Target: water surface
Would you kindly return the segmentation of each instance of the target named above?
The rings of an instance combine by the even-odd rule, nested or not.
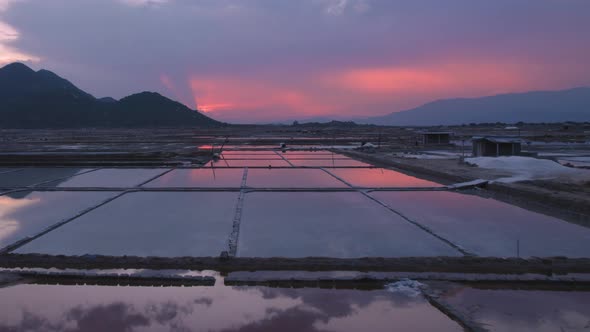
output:
[[[138,168],[136,169],[102,169],[84,174],[73,177],[60,183],[57,187],[131,187],[136,186],[166,171],[166,169],[146,169]]]
[[[310,188],[315,187],[348,187],[342,182],[320,169],[296,169],[249,169],[246,183],[248,187],[261,188],[297,188],[306,187]]]
[[[214,287],[127,287],[93,286],[19,285],[0,289],[0,331],[40,331],[53,332],[84,331],[209,331],[213,332],[248,331],[338,331],[344,332],[369,331],[376,332],[396,330],[403,331],[463,331],[457,324],[433,307],[421,297],[411,297],[382,290],[369,291],[322,289],[293,289],[258,287],[228,287],[218,282]]]
[[[27,168],[17,172],[12,172],[0,174],[0,187],[20,187],[29,186],[45,182],[64,178],[88,171],[90,169],[72,168],[64,168],[57,167],[53,168]],[[44,184],[44,186],[56,186],[64,180],[60,181],[57,181],[51,184]]]
[[[444,297],[445,301],[458,311],[469,317],[490,331],[507,332],[523,332],[586,331],[590,330],[590,292],[576,291],[521,290],[479,289],[464,287]]]
[[[238,255],[244,257],[301,257],[316,256],[346,258],[369,257],[436,256],[456,256],[461,254],[443,242],[406,221],[359,193],[353,192],[328,192],[324,193],[312,192],[299,193],[291,192],[281,192],[271,193],[256,192],[246,194],[241,222]]]
[[[18,192],[0,196],[0,248],[4,247],[24,238],[32,236],[37,234],[46,228],[63,220],[73,217],[78,213],[107,199],[116,194],[107,192],[84,192],[80,193],[72,192],[27,192]]]
[[[240,187],[244,171],[241,169],[227,169],[205,168],[200,168],[196,169],[178,169],[168,173],[144,185],[144,187]]]
[[[19,248],[16,253],[34,253],[74,255],[94,254],[120,256],[124,255],[177,257],[178,256],[219,256],[222,251],[227,250],[227,241],[231,232],[234,213],[238,192],[138,192],[125,195]]]
[[[371,195],[399,211],[411,219],[423,224],[437,233],[472,252],[481,256],[512,257],[518,256],[523,257],[544,257],[553,256],[586,257],[590,256],[590,229],[494,200],[471,195],[449,192],[373,192]]]
[[[361,187],[372,187],[376,188],[381,187],[440,187],[441,184],[426,180],[404,174],[403,173],[391,170],[379,168],[380,169],[336,169],[330,170],[331,173],[341,178],[354,186]]]

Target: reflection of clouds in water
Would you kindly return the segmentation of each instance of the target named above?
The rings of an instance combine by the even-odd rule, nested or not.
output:
[[[209,297],[203,297],[201,298],[195,299],[193,302],[196,304],[200,304],[206,306],[206,307],[210,307],[213,303],[213,299]]]
[[[8,196],[0,196],[0,247],[4,246],[3,241],[11,236],[18,231],[20,227],[19,218],[13,215],[23,208],[25,208],[40,202],[40,198],[15,199]]]
[[[16,325],[11,326],[0,324],[0,331],[37,331],[58,332],[65,331],[69,332],[82,331],[90,332],[109,331],[129,331],[135,327],[148,326],[150,322],[149,318],[135,312],[134,307],[123,303],[114,303],[107,305],[102,305],[85,308],[81,306],[73,308],[65,313],[60,321],[54,323],[45,318],[25,310],[23,313],[21,321]]]
[[[292,332],[307,331],[311,332],[318,331],[322,331],[315,328],[314,324],[318,321],[327,319],[326,318],[325,314],[306,309],[305,306],[299,306],[283,310],[271,310],[266,318],[240,327],[223,330],[223,332],[254,332],[271,331]]]
[[[86,306],[81,305],[68,310],[61,317],[60,321],[52,322],[46,318],[26,310],[22,314],[22,318],[17,325],[8,325],[0,324],[0,331],[44,331],[51,332],[55,331],[74,332],[80,331],[91,332],[105,332],[130,331],[136,328],[159,326],[178,331],[190,331],[189,327],[183,325],[183,318],[191,315],[195,308],[191,303],[181,304],[170,302],[147,304],[142,310],[138,310],[134,305],[118,302],[106,305]]]
[[[496,327],[509,326],[515,330],[544,330],[552,326],[556,329],[562,328],[571,329],[590,329],[590,292],[533,291],[493,290],[485,290],[465,288],[445,300],[456,308],[471,314],[477,321],[481,321]]]
[[[264,319],[238,328],[223,330],[227,332],[234,331],[245,332],[268,331],[327,331],[331,329],[325,329],[333,319],[344,318],[359,314],[375,304],[382,305],[375,308],[382,312],[384,306],[391,308],[408,308],[413,304],[425,302],[421,297],[413,297],[402,294],[385,294],[380,291],[345,290],[303,289],[260,288],[261,294],[263,299],[289,298],[302,300],[302,304],[284,310],[276,309],[269,310],[269,315]],[[238,290],[245,287],[233,287]],[[384,317],[380,317],[382,322]]]
[[[211,287],[134,287],[86,286],[32,285],[21,285],[0,289],[0,307],[7,310],[0,310],[0,332],[9,331],[81,331],[80,324],[91,321],[97,321],[97,329],[85,329],[92,331],[128,331],[132,330],[149,331],[173,330],[178,331],[192,331],[193,326],[205,331],[218,331],[226,328],[242,326],[264,319],[269,316],[269,308],[281,310],[298,305],[298,301],[282,298],[264,300],[258,288],[252,288],[247,291],[237,291],[222,284]]]
[[[357,320],[368,310],[379,309],[374,313],[369,313],[368,317],[380,317],[379,312],[384,306],[390,311],[419,300],[415,298],[405,298],[382,291],[308,289],[275,289],[263,287],[212,287],[200,288],[192,295],[189,289],[172,288],[164,290],[156,288],[136,288],[114,287],[92,288],[88,286],[77,286],[77,292],[68,292],[76,287],[52,286],[52,292],[45,293],[35,286],[30,294],[19,292],[11,294],[21,298],[17,301],[8,294],[7,303],[14,302],[17,306],[0,318],[9,318],[13,323],[0,323],[0,332],[36,330],[52,332],[57,331],[73,332],[78,331],[157,331],[164,330],[187,331],[197,330],[220,331],[328,331],[331,321],[338,318]],[[53,309],[46,311],[45,305],[39,297],[56,297],[59,293],[64,301],[56,301]],[[387,326],[388,316],[383,316],[374,323],[380,326]],[[157,297],[145,295],[153,291],[162,295]],[[85,299],[88,294],[94,295]],[[25,285],[15,287],[29,287]]]

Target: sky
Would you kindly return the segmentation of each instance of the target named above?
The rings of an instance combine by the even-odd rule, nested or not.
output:
[[[35,69],[50,69],[96,97],[111,96],[118,99],[139,91],[155,91],[219,120],[237,123],[288,121],[320,117],[342,119],[376,116],[409,109],[437,99],[480,96],[536,90],[555,90],[590,85],[590,0],[288,0],[0,0],[0,66],[15,61],[25,62]]]

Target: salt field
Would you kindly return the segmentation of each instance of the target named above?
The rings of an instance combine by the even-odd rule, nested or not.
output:
[[[13,253],[22,254],[134,256],[190,257],[217,257],[225,252],[237,257],[321,257],[344,258],[379,257],[454,257],[461,256],[504,257],[553,257],[585,258],[590,256],[590,229],[469,192],[452,190],[439,183],[409,175],[392,169],[377,168],[372,165],[357,167],[361,161],[326,151],[226,151],[213,165],[237,163],[242,166],[226,167],[207,166],[200,168],[33,168],[0,170],[0,187],[11,192],[0,196],[0,247],[10,247]],[[330,168],[331,161],[341,161],[355,166]],[[326,161],[328,166],[297,166],[298,162],[315,164]],[[267,163],[277,163],[280,167],[268,167]]]
[[[563,221],[491,199],[451,192],[376,192],[371,195],[409,218],[429,228],[438,234],[480,256],[505,257],[547,257],[551,256],[586,257],[590,256],[590,229]]]
[[[242,169],[222,169],[200,168],[198,169],[176,169],[156,179],[145,184],[144,187],[241,187],[244,170]]]
[[[457,1],[317,0],[92,0],[80,1],[0,0],[0,332],[590,332],[590,23],[590,0]]]
[[[408,223],[400,217],[383,208],[359,193],[346,192],[344,193],[250,193],[245,198],[238,254],[245,257],[302,257],[315,256],[345,258],[366,257],[437,256],[457,256],[461,254],[438,239]]]
[[[330,170],[331,173],[341,178],[348,183],[357,187],[435,187],[439,187],[442,185],[431,181],[425,180],[387,169],[378,169],[338,169]]]
[[[453,308],[489,331],[549,332],[556,331],[585,331],[589,329],[590,305],[590,291],[567,291],[540,289],[509,289],[477,288],[466,286],[458,286],[442,298]]]
[[[28,168],[22,169],[16,172],[5,171],[0,171],[0,187],[6,188],[31,186],[44,183],[50,181],[64,178],[68,178],[75,175],[84,173],[93,170],[91,169],[69,168],[54,167],[56,168],[44,168]]]
[[[36,235],[48,227],[66,219],[73,217],[84,210],[101,202],[115,194],[108,192],[35,192],[25,191],[23,192],[13,193],[0,196],[0,248],[7,246],[22,239]]]
[[[433,331],[574,331],[587,329],[589,301],[586,291],[565,292],[552,284],[536,289],[514,287],[548,281],[569,289],[590,279],[586,274],[561,274],[551,269],[563,259],[590,259],[590,228],[486,197],[485,189],[452,185],[326,151],[224,151],[220,156],[199,166],[116,167],[46,167],[0,168],[0,259],[6,260],[0,270],[0,330],[15,331],[284,331]],[[518,272],[524,258],[537,263],[535,272]],[[502,285],[473,287],[473,281],[503,280]],[[568,268],[577,270],[575,260]],[[489,266],[495,273],[483,273]]]
[[[217,256],[226,246],[227,236],[232,230],[233,207],[238,193],[184,193],[176,192],[166,193],[141,192],[127,194],[102,207],[95,210],[18,249],[17,253],[40,253],[58,255],[74,255],[95,254],[117,256],[125,255],[174,257],[179,256]]]
[[[131,187],[139,185],[166,171],[166,169],[101,169],[90,172],[59,182],[58,187]],[[49,183],[50,186],[53,183]]]
[[[332,177],[327,173],[320,169],[250,169],[248,173],[246,184],[248,187],[261,188],[280,187],[287,188],[306,187],[310,188],[333,187],[346,187],[345,184]]]

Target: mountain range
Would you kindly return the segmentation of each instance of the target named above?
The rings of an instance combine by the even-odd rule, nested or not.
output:
[[[36,71],[21,63],[13,63],[0,68],[0,128],[61,128],[84,127],[205,127],[218,126],[223,124],[183,105],[154,92],[143,92],[131,95],[118,100],[108,97],[98,99],[78,88],[67,80],[47,70]]]
[[[355,122],[382,125],[407,126],[422,126],[451,125],[475,123],[493,123],[497,122],[510,123],[525,122],[534,123],[567,122],[565,121],[583,122],[590,121],[590,87],[581,87],[559,91],[537,91],[521,93],[514,93],[476,98],[459,98],[434,101],[409,110],[393,113],[383,116],[360,119],[354,119]]]
[[[77,87],[67,80],[47,70],[36,71],[21,63],[13,63],[0,68],[0,128],[59,128],[104,127],[207,127],[227,125],[208,117],[179,103],[154,92],[143,92],[131,95],[118,100],[109,97],[97,98]],[[422,126],[451,125],[475,123],[560,122],[570,121],[581,122],[590,121],[590,87],[581,87],[559,91],[539,91],[505,94],[476,98],[457,98],[434,101],[412,109],[382,116],[365,118],[330,118],[326,117],[303,120],[298,122],[328,122],[332,120],[351,121],[361,124],[389,125],[400,126]],[[280,122],[288,125],[293,122]]]

